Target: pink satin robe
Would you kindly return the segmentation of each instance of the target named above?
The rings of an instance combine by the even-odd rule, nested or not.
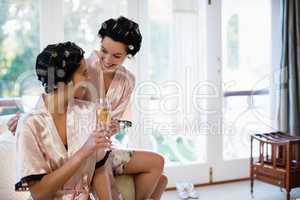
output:
[[[105,98],[110,102],[111,106],[111,118],[131,120],[131,107],[130,100],[134,89],[135,83],[135,79],[134,75],[123,66],[119,66],[116,70],[115,74],[106,94],[105,93],[104,81],[103,76],[103,70],[101,66],[101,62],[99,56],[99,52],[93,51],[87,61],[89,67],[89,71],[90,81],[93,87],[96,94],[89,95],[85,97],[92,101],[97,101],[100,97]],[[123,174],[123,169],[130,159],[133,154],[133,150],[123,149],[114,149],[110,155],[110,159],[108,159],[109,164],[114,172],[119,175]],[[110,177],[112,188],[113,199],[123,199],[116,184],[111,170]]]
[[[97,93],[91,95],[95,98],[91,98],[93,101],[100,98],[101,95],[102,99],[104,96],[110,103],[112,112],[110,117],[119,119],[123,118],[128,119],[128,116],[125,116],[124,113],[130,113],[130,100],[135,84],[135,80],[134,75],[123,66],[119,66],[116,70],[114,77],[108,90],[106,94],[105,93],[104,83],[103,78],[103,72],[101,66],[99,57],[97,51],[93,51],[87,61],[89,68],[89,72],[91,83],[96,89],[92,91]]]
[[[41,97],[34,110],[28,113],[18,122],[17,134],[17,179],[16,190],[28,190],[28,181],[33,179],[31,177],[39,177],[38,180],[44,175],[53,172],[64,164],[74,153],[80,149],[94,129],[96,124],[96,120],[95,107],[93,103],[84,101],[74,100],[74,102],[69,104],[67,112],[67,150],[58,133],[51,115],[45,105],[42,97]],[[95,166],[96,162],[102,159],[104,155],[103,150],[99,150],[99,152],[95,153],[82,164],[80,168],[65,184],[59,191],[57,191],[54,197],[55,200],[72,200],[76,199],[81,200],[85,200],[90,199],[91,185],[92,178],[95,170]]]

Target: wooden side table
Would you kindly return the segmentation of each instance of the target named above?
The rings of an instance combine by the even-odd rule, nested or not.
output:
[[[300,161],[299,157],[300,147],[300,137],[289,136],[281,132],[271,132],[273,133],[255,134],[251,136],[251,148],[250,167],[251,189],[251,193],[253,196],[253,191],[254,179],[255,179],[285,188],[286,192],[286,199],[290,200],[290,192],[292,188],[300,187]],[[259,148],[259,155],[258,159],[254,159],[253,154],[253,143],[257,141]]]

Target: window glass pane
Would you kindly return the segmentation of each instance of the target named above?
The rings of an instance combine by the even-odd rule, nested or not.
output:
[[[97,35],[102,23],[106,20],[110,18],[116,18],[122,15],[127,16],[127,0],[112,0],[108,1],[100,0],[92,0],[88,1],[80,0],[64,0],[64,39],[75,42],[80,46],[86,51],[86,56],[88,56],[93,49],[98,49],[100,45],[98,36]]]
[[[39,35],[39,8],[37,1],[27,0],[1,0],[0,3],[0,77],[0,98],[17,97],[28,97],[28,91],[36,87],[37,82],[34,73],[35,60],[40,48]],[[0,114],[14,113],[17,109],[4,108],[0,108]]]
[[[266,75],[270,75],[271,63],[271,47],[272,43],[271,30],[271,1],[269,0],[238,1],[234,0],[224,0],[222,3],[222,25],[223,57],[222,55],[223,63],[223,80],[225,83],[231,81],[232,83],[229,90],[250,90]]]
[[[272,26],[271,0],[238,1],[234,0],[222,0],[222,25],[223,79],[225,87],[225,91],[248,91],[264,90],[263,94],[253,96],[252,92],[238,96],[233,96],[225,97],[224,102],[224,121],[223,156],[224,160],[248,158],[250,154],[250,135],[256,133],[271,131],[272,124],[271,119],[271,98],[268,90],[270,87],[270,78],[272,66],[272,35]]]
[[[151,80],[156,81],[164,81],[168,76],[168,72],[170,69],[170,55],[169,51],[171,46],[170,45],[171,39],[172,23],[172,1],[166,0],[163,2],[155,0],[151,0],[153,1],[149,1],[148,7],[149,13],[149,21],[150,19],[149,28],[150,32],[149,37],[150,41],[149,43],[150,49],[149,68],[149,72]]]
[[[149,46],[146,50],[148,61],[143,67],[146,72],[149,82],[145,86],[140,88],[143,94],[151,94],[148,99],[141,100],[139,104],[143,109],[142,113],[143,117],[144,132],[142,140],[146,147],[163,154],[168,164],[186,163],[197,163],[206,161],[206,132],[201,132],[202,119],[202,115],[195,107],[192,100],[192,93],[196,86],[202,79],[201,75],[204,68],[204,52],[202,51],[205,45],[203,39],[205,29],[204,18],[202,14],[204,10],[203,1],[194,0],[190,1],[152,0],[148,2],[148,18],[149,22],[147,30],[143,30],[145,37]]]

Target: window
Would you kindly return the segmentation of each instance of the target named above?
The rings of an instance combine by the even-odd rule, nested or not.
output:
[[[233,159],[248,158],[250,154],[250,134],[271,131],[272,127],[271,118],[270,78],[272,71],[274,56],[271,51],[273,42],[272,39],[272,11],[271,13],[272,5],[270,0],[237,1],[233,0],[222,0],[222,26],[223,78],[225,94],[224,105],[224,118],[225,128],[223,144],[223,159],[228,160]]]
[[[154,31],[150,31],[149,36],[149,44],[150,48],[149,51],[151,52],[149,58],[149,69],[150,79],[154,81],[160,82],[166,80],[166,77],[169,77],[167,72],[170,72],[170,50],[172,41],[171,34],[173,22],[173,16],[172,9],[173,5],[171,0],[166,0],[163,2],[156,0],[152,0],[154,1],[149,1],[148,5],[149,19],[149,30],[156,30]]]
[[[235,15],[232,15],[228,22],[227,29],[227,44],[226,49],[227,55],[226,59],[227,61],[226,66],[232,70],[238,69],[239,63],[239,18],[237,14],[233,14]]]
[[[193,90],[203,79],[204,63],[204,33],[206,29],[204,23],[204,18],[205,2],[196,0],[187,2],[167,0],[162,1],[156,0],[147,1],[147,14],[145,17],[148,21],[143,30],[145,42],[148,46],[144,50],[148,63],[143,63],[142,70],[146,78],[138,87],[136,93],[148,94],[148,99],[139,100],[138,110],[141,112],[141,120],[144,126],[144,133],[142,137],[146,147],[162,154],[169,165],[178,164],[203,163],[206,159],[206,133],[202,132],[198,125],[201,121],[203,116],[200,112],[195,109],[192,96]]]
[[[39,37],[39,8],[36,1],[26,0],[25,1],[21,0],[2,0],[0,3],[0,77],[0,98],[19,97],[26,95],[26,91],[34,85],[34,81],[30,78],[34,72],[35,60],[40,48]],[[0,108],[0,115],[16,112],[16,109]]]
[[[115,18],[121,15],[127,16],[127,0],[110,0],[112,1],[96,0],[87,1],[81,0],[64,0],[64,36],[65,40],[69,40],[76,43],[83,48],[86,52],[86,56],[89,56],[90,52],[95,49],[99,49],[100,45],[98,36],[97,35],[99,29],[100,29],[102,22],[110,18]]]

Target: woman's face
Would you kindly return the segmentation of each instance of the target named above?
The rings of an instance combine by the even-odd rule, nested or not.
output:
[[[74,93],[74,98],[82,99],[84,96],[87,90],[87,83],[86,85],[88,78],[89,80],[88,70],[85,59],[83,58],[80,63],[80,67],[76,70],[73,76],[72,82],[73,80],[73,86],[75,90]]]
[[[126,45],[120,42],[115,41],[109,37],[105,36],[101,41],[100,58],[103,65],[104,70],[113,70],[115,69],[123,63],[126,58],[127,54],[126,47],[127,49]]]

